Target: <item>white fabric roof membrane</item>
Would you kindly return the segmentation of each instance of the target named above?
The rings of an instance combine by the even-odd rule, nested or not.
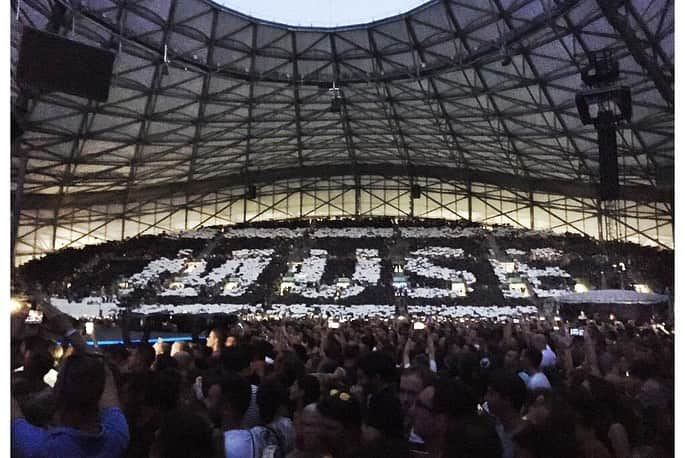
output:
[[[629,199],[659,201],[656,173],[673,165],[673,1],[623,2],[616,11],[596,0],[433,0],[400,15],[362,25],[327,28],[284,26],[235,12],[207,0],[91,0],[82,3],[63,0],[24,0],[12,25],[13,102],[26,112],[26,130],[20,144],[28,156],[23,183],[25,209],[85,204],[84,197],[101,192],[96,201],[119,202],[157,198],[245,182],[245,175],[258,179],[358,173],[370,175],[378,168],[389,174],[446,175],[450,177],[549,192],[595,195],[600,176],[595,127],[581,125],[574,100],[588,52],[609,47],[620,63],[622,83],[632,89],[633,119],[618,128],[619,177]],[[108,102],[98,103],[57,92],[31,96],[14,77],[22,26],[45,29],[51,20],[61,34],[117,53]],[[332,82],[342,90],[343,101],[340,112],[330,112]],[[14,157],[12,178],[15,185],[21,161]],[[53,14],[54,3],[65,6],[65,15]]]

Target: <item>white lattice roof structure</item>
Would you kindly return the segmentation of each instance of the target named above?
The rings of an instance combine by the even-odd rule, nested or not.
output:
[[[58,248],[145,233],[261,219],[347,215],[409,215],[457,218],[578,232],[672,247],[672,184],[656,179],[674,166],[673,1],[519,0],[432,0],[405,14],[362,25],[333,28],[294,27],[256,19],[205,0],[14,0],[12,14],[12,109],[22,113],[26,131],[12,155],[13,190],[20,196],[15,213],[17,262]],[[117,53],[108,101],[96,102],[62,93],[32,94],[24,89],[14,72],[22,30],[25,26],[56,31],[79,41]],[[598,211],[599,163],[595,129],[580,122],[573,96],[581,87],[580,73],[590,51],[610,48],[619,61],[623,84],[632,88],[633,120],[619,127],[617,136],[622,200],[609,211]],[[340,112],[330,111],[332,83],[342,91]],[[419,184],[423,192],[420,199],[411,199],[411,186]]]

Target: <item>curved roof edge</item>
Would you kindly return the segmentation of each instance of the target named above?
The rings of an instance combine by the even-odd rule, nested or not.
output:
[[[380,19],[348,25],[334,26],[305,26],[293,25],[281,22],[259,18],[242,12],[211,0],[202,0],[203,2],[224,12],[238,16],[249,21],[264,25],[291,31],[330,32],[336,32],[365,29],[369,27],[390,23],[403,19],[408,16],[415,14],[443,1],[444,0],[427,0],[423,3],[402,13],[393,15]]]

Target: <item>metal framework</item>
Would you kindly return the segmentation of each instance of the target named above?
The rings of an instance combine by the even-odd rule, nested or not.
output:
[[[673,29],[673,1],[535,0],[433,0],[405,14],[363,25],[334,28],[293,27],[255,19],[204,0],[90,0],[84,3],[61,0],[25,0],[13,2],[12,71],[23,26],[55,30],[55,5],[66,7],[61,30],[76,40],[117,51],[109,101],[100,104],[60,93],[32,94],[12,77],[13,104],[27,131],[12,152],[16,264],[61,247],[203,225],[276,218],[382,214],[447,217],[577,232],[673,247],[673,184],[656,182],[663,169],[673,168]],[[589,51],[610,47],[619,59],[623,80],[632,90],[634,119],[618,129],[619,167],[622,200],[604,208],[596,199],[600,171],[594,130],[580,122],[572,98],[581,85],[579,73]],[[341,111],[331,113],[328,89],[334,81],[344,95]],[[245,199],[247,185],[258,186],[257,199]],[[411,185],[422,185],[422,198],[410,199]]]

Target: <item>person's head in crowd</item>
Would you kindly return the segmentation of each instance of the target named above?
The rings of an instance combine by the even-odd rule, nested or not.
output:
[[[296,354],[291,351],[281,351],[274,362],[274,375],[280,379],[284,386],[290,386],[303,375],[305,374],[305,366]]]
[[[89,354],[75,354],[66,359],[59,373],[54,389],[57,413],[62,425],[76,427],[98,420],[98,404],[103,393],[105,385],[105,371],[103,359]]]
[[[503,369],[510,371],[517,371],[521,368],[520,359],[520,355],[518,349],[514,348],[509,348],[504,355],[503,362]]]
[[[219,382],[211,385],[209,390],[212,396],[219,399],[216,406],[224,430],[240,429],[243,419],[249,406],[252,394],[251,388],[249,382],[243,377],[237,374],[231,373],[226,373]]]
[[[224,328],[220,327],[213,327],[210,331],[207,337],[206,342],[206,346],[211,349],[213,354],[218,355],[221,349],[224,345],[226,340],[226,332]]]
[[[529,374],[533,374],[538,372],[542,361],[542,351],[532,348],[525,348],[521,353],[521,365],[524,371]]]
[[[293,383],[289,389],[289,399],[293,402],[298,403],[302,406],[306,406],[319,400],[320,394],[320,383],[317,377],[309,374],[303,374]]]
[[[547,346],[547,339],[545,335],[543,334],[537,333],[532,336],[531,344],[532,342],[532,347],[536,349],[536,350],[543,351]]]
[[[536,390],[528,393],[526,417],[531,427],[527,430],[515,436],[514,439],[525,454],[540,457],[553,456],[561,458],[571,458],[582,456],[576,436],[575,427],[575,413],[564,399],[558,394],[548,390]]]
[[[149,398],[151,399],[153,405],[162,411],[170,411],[177,407],[181,386],[181,382],[180,375],[175,368],[165,368],[167,369],[157,371],[151,376],[152,382],[149,386],[150,390]]]
[[[515,373],[502,370],[492,372],[488,380],[485,398],[490,413],[501,420],[506,420],[513,418],[520,417],[520,413],[526,399],[527,393],[525,384],[521,378]]]
[[[155,349],[156,356],[159,356],[164,355],[169,356],[170,354],[171,347],[167,342],[163,342],[160,338],[153,344],[153,348]]]
[[[47,348],[44,349],[40,348],[26,353],[24,360],[24,371],[20,374],[30,387],[31,391],[37,391],[47,387],[43,380],[46,374],[53,368],[54,362],[53,358]]]
[[[385,391],[371,397],[366,414],[362,429],[363,439],[365,443],[370,443],[378,440],[382,438],[399,440],[403,438],[404,432],[404,417],[399,399],[394,394],[389,391]]]
[[[406,416],[417,397],[424,388],[432,383],[434,377],[430,369],[424,368],[411,367],[403,370],[400,377],[399,394],[399,398],[401,405],[403,414]]]
[[[187,351],[187,346],[186,342],[180,341],[176,341],[171,345],[170,354],[173,358],[177,353]]]
[[[130,353],[126,346],[122,344],[112,345],[107,347],[108,360],[117,367],[120,371],[125,369],[129,361]]]
[[[176,362],[178,370],[182,373],[189,373],[194,370],[194,361],[191,355],[186,351],[177,351],[172,357]]]
[[[259,386],[257,392],[256,401],[262,421],[266,424],[268,424],[275,420],[278,416],[284,413],[283,409],[287,401],[287,389],[282,385],[278,379],[272,378],[262,382]]]
[[[328,334],[321,343],[324,353],[327,359],[334,361],[339,364],[342,362],[343,356],[343,349],[341,344],[335,338],[332,334]]]
[[[442,377],[421,391],[410,411],[414,424],[414,430],[425,442],[428,449],[434,453],[444,448],[448,434],[453,428],[458,419],[476,414],[477,401],[472,391],[465,383],[450,378]]]
[[[470,415],[458,420],[448,434],[445,448],[443,456],[447,457],[464,458],[501,458],[503,455],[502,446],[495,426],[485,417]]]
[[[152,364],[154,363],[156,356],[153,346],[147,343],[141,343],[136,346],[131,354],[129,362],[129,371],[135,373],[145,373],[151,370]]]
[[[224,342],[224,346],[228,348],[238,345],[239,339],[240,338],[232,333],[228,335],[227,335]]]
[[[177,359],[173,358],[168,354],[159,354],[152,365],[152,369],[155,371],[160,371],[171,368],[177,368],[178,366]]]
[[[251,347],[247,345],[239,345],[228,348],[224,348],[220,350],[220,356],[221,366],[224,370],[247,376],[249,375],[250,362],[252,356],[251,351]]]
[[[334,456],[345,456],[360,443],[362,418],[359,401],[349,393],[333,389],[317,403],[317,410],[321,417],[320,439],[327,452]]]
[[[214,455],[211,426],[204,417],[187,410],[173,410],[163,416],[160,427],[156,434],[156,439],[150,453],[150,458],[176,458],[199,457],[210,457]]]
[[[316,403],[306,404],[301,413],[300,421],[295,423],[296,433],[296,451],[307,454],[307,456],[322,456],[325,452],[321,431],[322,427],[322,415],[318,412]]]
[[[395,364],[391,356],[384,352],[376,351],[364,353],[359,361],[357,371],[357,382],[364,390],[368,394],[374,394],[385,388],[394,381],[396,374]]]

